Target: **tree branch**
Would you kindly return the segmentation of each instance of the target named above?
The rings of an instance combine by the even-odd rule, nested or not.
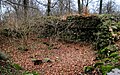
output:
[[[37,0],[35,1],[41,5],[46,6],[48,5],[46,4],[44,4],[40,2]],[[51,7],[52,8],[56,7],[55,6],[58,2],[58,1],[54,3]]]
[[[31,6],[29,6],[25,5],[13,2],[9,0],[5,1],[2,1],[10,5],[13,4],[18,5],[24,7],[25,6],[29,8],[36,9],[38,10],[39,9]]]

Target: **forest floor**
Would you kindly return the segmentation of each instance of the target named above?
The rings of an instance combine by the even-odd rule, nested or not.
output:
[[[21,66],[26,70],[31,71],[36,71],[40,73],[40,75],[79,75],[83,70],[84,66],[87,66],[95,63],[94,59],[95,59],[96,56],[91,44],[87,43],[67,43],[60,41],[52,41],[48,39],[32,38],[31,38],[27,40],[28,50],[26,51],[19,50],[18,47],[20,46],[21,42],[21,40],[11,40],[10,38],[10,41],[0,45],[2,50],[3,51],[9,54],[13,62],[20,65]],[[33,61],[32,61],[33,59],[42,60],[46,58],[48,58],[52,61],[50,62],[45,62],[38,65],[35,65]]]

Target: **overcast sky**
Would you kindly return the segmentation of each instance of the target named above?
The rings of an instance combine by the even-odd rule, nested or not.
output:
[[[117,5],[120,5],[120,0],[113,0],[111,1],[115,1]],[[96,2],[100,0],[91,0],[93,1],[89,4],[92,4],[92,5]],[[103,2],[106,2],[111,0],[103,0]],[[74,0],[75,2],[76,4],[78,0]],[[90,6],[91,5],[89,5],[89,6]]]
[[[100,0],[90,0],[88,1],[92,1],[89,5],[90,12],[91,11],[96,11],[91,9],[95,9],[97,7],[98,8],[99,1],[98,3],[98,1]],[[113,0],[111,1],[115,1],[118,6],[115,8],[119,8],[117,9],[120,10],[120,0]],[[77,10],[78,7],[77,2],[79,0],[71,0],[74,2],[76,10]],[[47,0],[40,0],[42,3],[47,4]],[[40,7],[42,7],[41,11],[42,10],[47,10],[45,8],[40,5]],[[106,2],[111,0],[103,0],[103,4],[104,3]],[[55,0],[51,0],[53,3],[57,1]],[[4,12],[4,9],[3,10]]]
[[[120,0],[116,0],[116,3],[120,5]]]
[[[93,1],[89,0],[90,1],[92,2],[89,4],[89,9],[92,9],[89,11],[97,11],[95,10],[91,10],[96,8],[97,6],[98,8],[99,1],[101,0],[91,0]],[[111,1],[115,1],[115,2],[117,5],[117,7],[116,7],[119,11],[120,9],[120,0],[113,0]],[[77,2],[79,0],[74,0],[76,7],[77,8],[78,7]],[[103,4],[109,1],[111,0],[103,0]]]
[[[88,0],[92,2],[90,3],[89,6],[90,7],[92,8],[97,6],[95,5],[101,0]],[[71,0],[74,2],[76,9],[78,7],[77,2],[79,0]],[[120,7],[120,0],[113,0],[111,1],[115,1],[117,5],[119,5]],[[39,0],[42,2],[47,4],[47,0]],[[103,3],[105,3],[111,0],[103,0]],[[56,2],[56,0],[51,0],[52,2]]]

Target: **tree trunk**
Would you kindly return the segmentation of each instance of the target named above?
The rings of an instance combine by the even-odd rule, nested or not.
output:
[[[28,13],[29,9],[28,8],[29,4],[29,0],[23,0],[24,10],[24,24],[28,24],[24,26],[29,26],[28,23],[29,25],[28,17]],[[25,27],[22,29],[24,30],[23,35],[22,39],[23,37],[23,47],[24,45],[27,49],[27,46],[28,48],[27,43],[29,32],[27,35],[27,28]]]
[[[59,4],[60,10],[59,9],[60,15],[63,15],[63,0],[59,0]]]
[[[89,14],[88,9],[89,0],[87,0],[87,2],[85,8],[85,14],[88,15]]]
[[[48,0],[47,11],[47,16],[50,16],[51,8],[50,10],[51,6],[51,0]]]
[[[28,12],[29,0],[23,0],[24,10],[24,17],[27,18],[28,16]]]
[[[2,0],[0,0],[0,23],[2,19]]]
[[[107,5],[107,14],[111,14],[112,12],[112,1],[109,1]]]
[[[102,14],[102,2],[104,1],[100,0],[100,5],[99,10],[99,14]]]
[[[70,15],[71,12],[71,0],[69,0],[68,3],[68,11]]]
[[[81,13],[83,12],[83,7],[84,3],[83,0],[82,1],[81,7],[82,5],[81,10],[82,10]]]
[[[80,0],[78,0],[78,13],[81,14],[81,4]]]

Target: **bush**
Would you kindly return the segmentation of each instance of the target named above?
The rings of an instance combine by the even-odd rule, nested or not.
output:
[[[0,34],[6,37],[9,37],[14,38],[12,37],[17,38],[22,38],[23,34],[23,33],[14,29],[15,30],[13,30],[9,28],[8,29],[6,28],[2,30],[1,30]]]

